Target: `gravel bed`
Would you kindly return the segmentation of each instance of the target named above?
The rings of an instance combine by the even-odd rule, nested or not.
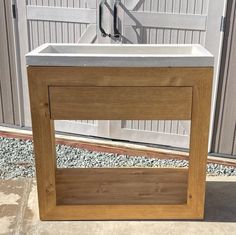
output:
[[[149,158],[142,156],[131,156],[109,153],[91,151],[64,145],[56,145],[57,157],[57,166],[63,168],[68,167],[72,168],[77,167],[87,168],[94,167],[162,167],[188,167],[188,161],[184,160],[166,159]],[[25,140],[0,137],[0,179],[11,179],[23,177],[35,177],[34,157],[32,141],[30,140]],[[217,176],[236,176],[236,168],[217,164],[210,164],[207,165],[207,174]]]

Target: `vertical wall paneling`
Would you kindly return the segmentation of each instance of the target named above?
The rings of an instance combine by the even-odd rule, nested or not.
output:
[[[28,20],[29,25],[28,30],[29,30],[30,46],[31,50],[46,42],[57,43],[77,43],[82,35],[86,30],[88,26],[86,23],[60,22],[44,20]],[[87,8],[87,1],[69,0],[29,0],[28,5],[56,7],[73,8]],[[87,43],[91,43],[88,40]]]
[[[214,55],[216,59],[216,68],[219,67],[218,57],[220,59],[221,41],[223,33],[219,31],[221,16],[224,15],[224,7],[227,0],[221,0],[217,1],[211,0],[140,0],[135,1],[123,0],[125,7],[129,7],[130,12],[125,12],[123,29],[124,38],[123,43],[161,44],[172,44],[176,43],[181,44],[201,44],[211,51]],[[188,147],[190,127],[190,121],[167,121],[163,120],[155,121],[146,121],[142,120],[138,121],[129,121],[116,122],[112,122],[111,131],[113,138],[118,138],[139,141],[146,138],[146,133],[151,130],[153,139],[150,138],[148,141],[154,143],[159,143],[158,140],[160,136],[169,136],[167,139],[166,145],[181,147]],[[175,14],[177,21],[179,14],[189,16],[207,16],[205,26],[200,30],[195,27],[196,21],[193,21],[191,26],[187,28],[181,27],[185,23],[180,21],[178,26],[174,25],[168,28],[160,27],[164,23],[151,18],[155,17],[155,13],[160,13]],[[150,17],[146,17],[148,12],[151,12]],[[216,93],[214,90],[213,104]],[[217,82],[217,72],[214,81]],[[148,27],[148,20],[152,26]],[[116,125],[120,126],[120,134],[118,128]],[[127,129],[129,135],[125,133]],[[184,140],[180,144],[180,139]],[[143,22],[145,22],[145,26],[143,26]],[[163,140],[161,143],[165,144]],[[133,19],[137,16],[136,20]]]
[[[0,39],[0,46],[1,44],[0,51],[1,61],[0,65],[0,69],[1,73],[0,72],[1,86],[2,106],[4,123],[10,124],[14,124],[13,106],[12,93],[12,87],[11,82],[12,84],[11,78],[9,57],[8,44],[7,28],[6,21],[5,6],[5,2],[2,0],[0,2],[0,14],[1,18],[0,23],[0,30],[1,34]]]
[[[31,126],[30,107],[29,100],[28,83],[27,78],[26,63],[25,54],[29,52],[33,47],[34,49],[33,41],[34,41],[32,37],[28,37],[28,31],[32,30],[32,22],[28,22],[26,16],[27,16],[26,11],[26,4],[31,4],[31,1],[33,2],[33,0],[20,0],[16,0],[17,10],[18,15],[17,20],[17,31],[16,33],[19,45],[19,49],[20,51],[19,55],[20,57],[19,62],[20,60],[19,66],[21,71],[22,72],[18,75],[21,76],[22,87],[23,99],[24,121],[24,125],[27,126]]]
[[[205,41],[205,46],[215,57],[215,67],[213,83],[212,90],[212,100],[211,119],[210,134],[209,132],[210,140],[210,147],[212,140],[212,136],[214,119],[214,115],[216,106],[216,102],[217,90],[219,79],[219,72],[221,56],[223,39],[223,33],[221,30],[222,17],[226,16],[226,12],[227,0],[218,0],[216,5],[216,0],[208,0],[209,2],[209,6],[207,26],[206,36]],[[216,31],[217,28],[217,33]]]
[[[130,43],[149,44],[200,43],[212,52],[217,59],[216,67],[219,63],[222,34],[219,30],[219,22],[224,11],[225,0],[122,0],[121,5],[118,10],[120,18],[122,37],[121,43]],[[28,35],[24,40],[20,39],[22,44],[29,41],[28,45],[23,45],[22,68],[24,67],[24,55],[29,49],[31,50],[45,42],[68,43],[119,43],[119,41],[114,42],[109,38],[103,38],[96,24],[83,22],[77,23],[33,19],[31,20],[24,18],[26,14],[25,9],[26,6],[41,6],[46,7],[95,9],[95,13],[100,0],[29,0],[25,1],[17,0],[20,10],[21,18],[18,23],[21,27],[27,23]],[[114,138],[115,139],[121,139],[167,145],[178,147],[188,147],[190,126],[190,120],[182,121],[176,120],[172,121],[158,120],[149,121],[145,120],[131,121],[133,120],[121,121],[102,122],[83,120],[85,121],[63,121],[56,124],[57,129],[63,131],[89,135],[96,135]],[[195,23],[187,27],[183,26],[185,22],[178,17],[180,14],[188,16],[201,16],[206,19],[205,28],[200,30],[195,27]],[[165,27],[163,22],[151,20],[158,13],[175,15],[180,25],[173,24],[173,26]],[[28,107],[28,92],[25,75],[23,75],[23,84],[26,119],[26,125],[30,125],[30,113]],[[112,33],[112,9],[104,8],[104,13],[103,26]],[[136,15],[139,13],[140,17],[134,24],[129,25],[127,19]],[[111,7],[114,0],[107,0]],[[150,13],[150,17],[146,15],[140,15],[144,13],[146,14]],[[147,22],[143,27],[143,21]],[[23,19],[27,22],[23,24]],[[127,130],[129,134],[124,134]]]
[[[0,61],[1,59],[0,68],[0,87],[1,91],[0,100],[0,122],[5,124],[16,125],[22,125],[21,112],[21,98],[19,93],[20,89],[18,77],[18,73],[16,61],[17,57],[16,53],[15,40],[15,35],[14,20],[12,16],[12,8],[11,1],[0,0],[0,33],[1,31],[0,40]]]
[[[235,77],[236,71],[235,65],[236,61],[236,48],[235,44],[236,36],[236,5],[235,1],[229,1],[227,7],[226,30],[226,35],[224,39],[222,61],[220,72],[220,82],[218,88],[218,96],[215,122],[214,129],[212,145],[211,152],[218,154],[236,158],[236,104],[235,106],[236,97],[235,93],[236,87],[236,81]]]
[[[2,93],[1,82],[0,85],[0,123],[3,123],[4,121],[3,114],[4,116],[3,111],[3,106],[2,97]]]
[[[22,67],[26,66],[24,55],[29,51],[34,49],[44,43],[91,43],[96,42],[103,43],[105,42],[101,35],[96,35],[97,33],[96,25],[91,24],[84,22],[79,23],[58,21],[51,21],[46,18],[42,20],[36,19],[27,19],[28,14],[31,9],[27,8],[28,6],[43,7],[50,7],[50,9],[57,8],[63,8],[94,9],[96,14],[97,1],[85,0],[29,0],[25,1],[17,0],[18,6],[19,14],[23,16],[19,19],[18,26],[20,29],[27,28],[27,32],[23,35],[29,40],[23,39],[21,41],[21,46],[23,49],[21,53]],[[101,136],[108,137],[108,123],[103,121],[89,120],[82,120],[80,121],[59,121],[55,122],[55,126],[56,130],[66,132],[89,135]],[[24,67],[23,75],[23,82],[25,114],[25,122],[26,126],[31,126],[31,122],[29,106],[28,88],[27,81],[27,76]],[[106,14],[103,19],[106,24],[111,24],[107,20]]]
[[[11,75],[12,85],[12,93],[13,105],[14,125],[23,125],[23,115],[24,117],[23,108],[22,85],[20,79],[20,73],[21,73],[20,69],[18,65],[19,56],[18,43],[18,39],[16,33],[16,20],[17,19],[13,18],[12,11],[12,4],[15,4],[15,0],[11,0],[13,1],[5,1],[6,12],[7,28],[8,38],[9,58]]]

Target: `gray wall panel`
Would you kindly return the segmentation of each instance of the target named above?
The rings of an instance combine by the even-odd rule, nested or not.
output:
[[[236,5],[235,1],[228,1],[228,14],[226,24],[226,33],[223,48],[222,65],[221,63],[220,81],[218,89],[218,93],[217,108],[215,126],[214,131],[213,142],[211,151],[214,153],[226,155],[236,158],[236,91],[236,66],[235,68],[236,60]]]
[[[0,33],[1,31],[0,38],[0,62],[1,60],[0,67],[0,76],[1,88],[2,110],[3,116],[2,118],[4,123],[9,124],[14,124],[14,111],[13,102],[12,85],[12,81],[11,74],[9,57],[8,38],[5,7],[5,2],[4,0],[0,0]]]

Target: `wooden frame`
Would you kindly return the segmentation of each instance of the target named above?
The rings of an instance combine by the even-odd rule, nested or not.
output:
[[[36,159],[37,179],[40,214],[41,220],[97,220],[120,219],[202,219],[204,214],[206,164],[207,154],[211,91],[213,72],[213,67],[199,68],[91,68],[69,67],[28,67],[28,73],[34,143]],[[62,118],[75,119],[85,117],[104,119],[109,118],[113,120],[119,118],[131,117],[136,120],[140,119],[140,115],[146,118],[166,118],[170,120],[175,117],[183,119],[191,119],[191,134],[189,164],[189,171],[178,169],[99,169],[57,169],[56,164],[54,129],[54,121]],[[118,192],[120,183],[126,187],[136,187],[148,184],[154,191],[147,192],[137,191],[139,197],[135,196],[136,204],[131,202],[128,189],[123,194]],[[87,192],[90,199],[80,202],[76,192],[81,193],[77,188],[84,183],[80,178],[87,182],[84,186],[87,191],[83,191],[81,195]],[[117,94],[123,89],[129,91],[123,96],[114,96],[111,92],[108,99],[104,100],[100,89],[110,90]],[[110,197],[105,201],[101,199],[100,192],[107,196],[111,189],[110,185],[111,181],[118,187],[113,193],[112,197],[117,199],[109,201]],[[94,94],[96,100],[77,95],[76,90],[85,92],[100,91]],[[155,190],[170,192],[170,199],[166,198],[166,194],[157,198],[157,204],[153,203]],[[158,98],[158,110],[149,107],[145,109],[145,100],[150,95],[153,105]],[[122,174],[116,171],[124,171],[133,182],[129,186],[129,179],[122,178]],[[88,106],[96,111],[93,116],[90,110],[83,108],[83,102],[87,102]],[[82,112],[76,111],[71,113],[70,105],[74,108],[80,108]],[[174,186],[176,184],[182,188],[185,194],[179,192]],[[135,100],[140,102],[140,98],[144,99],[140,106],[135,105]],[[175,101],[183,107],[179,109],[174,108]],[[97,195],[93,196],[89,189],[93,189]],[[107,103],[112,113],[108,112],[106,107]],[[141,96],[137,91],[144,88]],[[123,197],[124,201],[120,201],[118,196]],[[169,96],[162,97],[166,91]],[[133,104],[127,106],[127,100]],[[145,112],[136,112],[143,108]],[[77,191],[72,193],[71,187]],[[104,112],[98,110],[102,107]],[[144,197],[143,201],[138,198]],[[101,186],[102,181],[106,183]],[[180,92],[175,92],[176,88]]]

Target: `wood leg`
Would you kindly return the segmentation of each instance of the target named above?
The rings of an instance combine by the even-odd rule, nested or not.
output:
[[[197,218],[203,219],[204,215],[205,190],[206,172],[208,149],[208,139],[209,125],[211,101],[211,80],[212,76],[210,73],[210,78],[208,75],[204,78],[199,79],[199,84],[193,87],[193,97],[191,127],[190,147],[189,166],[188,189],[188,204],[192,209],[195,213]]]
[[[47,86],[46,86],[32,75],[29,73],[29,85],[31,105],[32,125],[33,131],[34,147],[36,168],[38,195],[39,206],[40,214],[40,219],[45,219],[47,215],[56,205],[55,175],[56,169],[56,157],[55,144],[54,125],[54,121],[50,119],[50,115],[48,101],[48,97]]]

